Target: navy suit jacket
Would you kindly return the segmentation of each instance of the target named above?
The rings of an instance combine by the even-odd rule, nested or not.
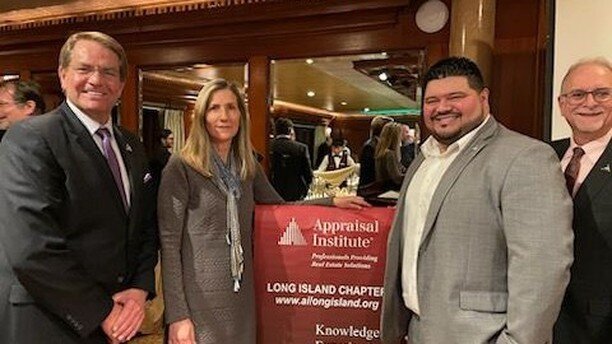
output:
[[[611,141],[574,196],[574,212],[573,227],[575,234],[574,248],[575,252],[575,259],[571,269],[571,277],[562,307],[560,316],[555,328],[555,343],[610,343],[612,339],[612,171],[612,143]],[[571,144],[569,138],[551,143],[561,159]]]
[[[134,287],[154,292],[154,267],[157,261],[157,241],[154,210],[155,203],[143,147],[136,137],[116,127],[114,133],[129,176],[131,205],[126,212],[106,160],[85,127],[65,103],[52,112],[23,121],[10,128],[0,145],[0,273],[0,343],[105,343],[104,336],[99,326],[111,310],[113,293]]]

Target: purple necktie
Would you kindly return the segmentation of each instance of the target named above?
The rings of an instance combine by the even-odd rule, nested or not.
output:
[[[573,150],[573,155],[571,159],[564,172],[566,180],[566,185],[571,196],[573,196],[573,192],[576,181],[579,173],[580,167],[580,160],[585,153],[585,151],[580,147],[575,147]]]
[[[114,179],[116,185],[119,190],[124,206],[126,210],[128,209],[127,200],[118,160],[113,149],[111,145],[111,140],[112,138],[108,129],[101,126],[95,133],[102,139],[102,143],[103,153],[106,158]]]

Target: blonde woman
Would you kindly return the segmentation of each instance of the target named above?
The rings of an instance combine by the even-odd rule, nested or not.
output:
[[[195,115],[186,145],[179,156],[172,156],[162,175],[158,206],[162,260],[163,283],[169,343],[256,343],[256,330],[251,239],[253,212],[256,203],[284,203],[268,181],[255,158],[250,140],[249,118],[242,95],[236,86],[221,79],[208,82],[199,93],[195,107]],[[322,200],[318,202],[349,208],[368,206],[362,199],[353,197]]]
[[[379,143],[376,147],[375,154],[375,168],[376,180],[384,182],[384,189],[399,190],[404,177],[404,169],[401,163],[401,144],[402,124],[395,122],[386,123],[382,130]]]

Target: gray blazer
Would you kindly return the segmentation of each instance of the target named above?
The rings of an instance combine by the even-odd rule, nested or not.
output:
[[[178,157],[173,155],[163,172],[159,195],[158,212],[162,257],[163,290],[165,303],[165,320],[167,324],[189,318],[195,323],[197,343],[236,343],[247,344],[256,342],[256,325],[253,269],[252,230],[255,203],[266,204],[280,204],[285,202],[275,191],[260,168],[254,178],[242,182],[242,195],[238,202],[242,246],[244,251],[244,270],[240,292],[233,292],[233,282],[231,278],[229,250],[226,240],[226,198],[213,178],[205,177],[189,166]],[[330,205],[330,198],[302,203]]]
[[[407,333],[411,344],[437,343],[508,343],[541,344],[550,343],[552,327],[559,311],[573,258],[572,210],[571,200],[566,190],[557,157],[549,146],[506,129],[491,117],[450,166],[436,189],[427,216],[419,251],[417,276],[420,316],[413,315],[404,305],[401,288],[402,252],[405,193],[412,177],[425,158],[421,153],[411,165],[402,186],[398,210],[389,237],[381,324],[383,343],[398,343]]]

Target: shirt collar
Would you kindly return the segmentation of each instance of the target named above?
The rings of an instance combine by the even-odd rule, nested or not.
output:
[[[82,111],[73,103],[68,99],[66,99],[67,105],[73,112],[90,133],[93,136],[100,127],[104,127],[108,129],[112,137],[114,136],[111,118],[103,125],[94,120]]]
[[[277,135],[276,138],[282,138],[291,139],[291,136],[289,135]]]
[[[442,152],[440,151],[441,143],[435,139],[433,135],[430,135],[428,139],[424,143],[421,149],[425,156],[426,157],[438,156],[439,157],[444,157],[459,151],[463,150],[480,129],[488,122],[491,116],[488,113],[487,115],[480,125],[469,132],[462,137],[458,140],[454,142],[447,147],[446,151]]]
[[[584,153],[588,155],[597,151],[603,151],[608,144],[612,138],[612,128],[606,134],[599,138],[595,140],[589,142],[581,146],[576,143],[573,136],[570,139],[570,146],[568,150],[572,152],[575,147],[580,147],[586,152]]]

